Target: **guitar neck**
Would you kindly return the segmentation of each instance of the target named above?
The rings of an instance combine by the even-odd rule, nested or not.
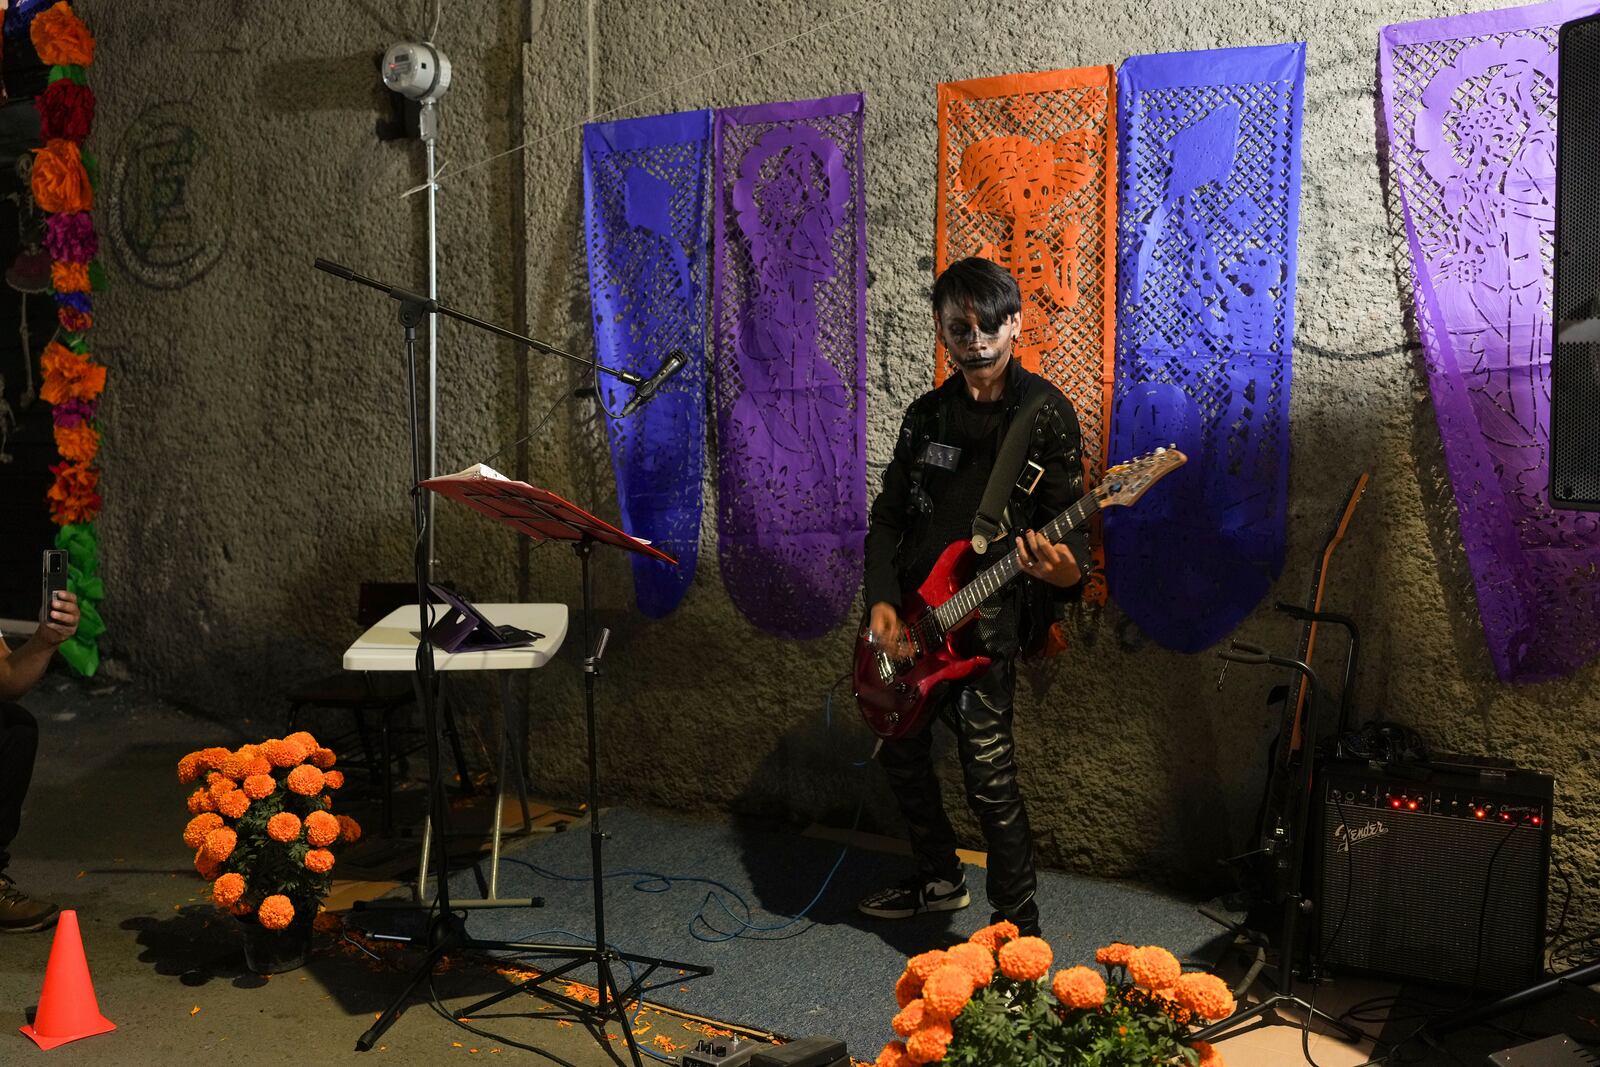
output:
[[[948,632],[976,611],[985,600],[997,593],[1021,573],[1018,551],[1013,547],[1007,554],[980,574],[932,612],[943,632]],[[1050,543],[1058,542],[1063,536],[1083,523],[1100,508],[1100,499],[1092,492],[1083,497],[1038,532]]]

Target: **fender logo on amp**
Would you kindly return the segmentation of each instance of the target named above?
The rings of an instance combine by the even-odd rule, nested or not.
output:
[[[1388,833],[1387,827],[1382,823],[1374,820],[1361,827],[1350,829],[1344,824],[1337,826],[1334,832],[1334,838],[1338,842],[1337,851],[1342,852],[1348,852],[1351,846]]]

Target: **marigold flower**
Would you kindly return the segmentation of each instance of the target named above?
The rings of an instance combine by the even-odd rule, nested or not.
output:
[[[94,191],[83,163],[79,145],[72,141],[58,138],[49,141],[41,148],[33,149],[34,161],[31,173],[31,189],[35,201],[41,210],[51,213],[67,213],[87,211],[93,207]]]
[[[260,800],[272,794],[276,788],[276,780],[269,774],[251,774],[245,777],[242,786],[243,793],[251,800]]]
[[[922,996],[925,1020],[949,1020],[957,1016],[969,1001],[976,985],[970,972],[958,963],[952,963],[939,968],[923,985]]]
[[[331,790],[341,789],[344,784],[344,777],[343,772],[336,770],[328,770],[323,773],[324,785]]]
[[[229,908],[238,903],[242,897],[246,887],[243,876],[235,872],[229,872],[219,876],[213,884],[212,893],[214,902],[225,908]]]
[[[326,812],[314,811],[305,817],[305,831],[308,842],[314,847],[324,847],[337,840],[341,832],[341,826],[337,818]]]
[[[1196,1050],[1200,1057],[1198,1067],[1225,1067],[1224,1061],[1220,1054],[1210,1043],[1196,1040],[1190,1043],[1190,1047]]]
[[[247,776],[258,775],[270,775],[273,769],[270,761],[257,752],[246,765]]]
[[[64,0],[41,12],[29,26],[30,37],[41,62],[50,66],[87,66],[93,63],[96,41],[84,23],[73,11],[69,3]]]
[[[362,830],[358,822],[350,816],[341,814],[335,817],[340,827],[339,839],[346,843],[352,843],[361,840]]]
[[[943,1058],[953,1037],[952,1026],[947,1022],[931,1022],[913,1033],[907,1040],[907,1059],[914,1064],[933,1063]]]
[[[949,962],[948,954],[943,950],[932,950],[913,957],[908,961],[907,970],[916,977],[919,982],[925,983],[932,974]]]
[[[87,423],[80,423],[74,426],[60,425],[53,425],[53,435],[58,453],[71,464],[87,464],[92,462],[97,454],[101,436],[96,429]]]
[[[1130,955],[1127,965],[1129,977],[1137,984],[1152,990],[1161,990],[1173,984],[1181,973],[1181,966],[1178,960],[1167,950],[1158,946],[1144,946],[1134,950]]]
[[[224,825],[222,817],[214,812],[204,812],[194,816],[188,823],[183,833],[183,841],[188,848],[199,849],[204,842],[207,834],[211,831],[220,828]]]
[[[336,755],[333,750],[325,747],[318,747],[307,757],[308,761],[320,769],[326,770],[334,766],[336,759]]]
[[[296,766],[304,761],[306,753],[305,747],[298,742],[287,739],[279,739],[266,742],[262,747],[262,753],[276,768],[287,768]]]
[[[203,770],[201,763],[201,754],[197,752],[189,752],[178,761],[177,770],[178,779],[181,784],[190,784],[200,777]]]
[[[240,819],[248,809],[250,801],[247,795],[238,788],[225,794],[216,801],[217,812],[230,819]]]
[[[68,400],[93,401],[104,391],[108,371],[103,365],[95,363],[86,355],[76,352],[57,341],[50,341],[46,346],[40,358],[42,378],[39,397],[52,405],[59,405]],[[200,770],[214,769],[220,761],[209,760],[207,754],[216,751],[227,753],[226,749],[207,749],[195,754]]]
[[[1096,961],[1105,966],[1126,966],[1131,954],[1134,950],[1134,946],[1119,942],[1115,942],[1096,951]]]
[[[889,1043],[881,1051],[875,1061],[875,1067],[910,1067],[911,1062],[907,1057],[906,1042],[897,1040]]]
[[[1002,944],[1019,936],[1019,930],[1015,925],[1007,920],[978,929],[969,939],[970,943],[979,944],[993,952],[997,952]]]
[[[202,768],[209,770],[218,770],[231,753],[229,749],[221,746],[212,746],[201,750],[198,754]]]
[[[1235,1000],[1226,983],[1215,975],[1197,972],[1181,975],[1175,982],[1172,990],[1174,998],[1178,1004],[1207,1020],[1218,1020],[1230,1016],[1235,1010]]]
[[[90,292],[91,287],[87,263],[72,263],[56,261],[51,263],[51,288],[60,293],[75,292]]]
[[[92,522],[100,510],[102,499],[97,490],[100,473],[98,468],[66,462],[49,467],[55,479],[46,494],[51,519],[59,525],[67,525]]]
[[[93,319],[91,314],[61,305],[57,310],[58,321],[62,329],[70,333],[80,333],[85,332],[93,327]],[[50,216],[54,218],[60,216]]]
[[[891,1025],[894,1032],[902,1037],[907,1037],[918,1028],[922,1026],[925,1020],[925,1005],[921,999],[915,999],[906,1005],[893,1017]]]
[[[293,768],[286,777],[285,783],[291,791],[309,797],[314,797],[321,793],[324,783],[324,773],[311,764],[302,764]]]
[[[1052,991],[1059,1001],[1069,1009],[1091,1009],[1100,1007],[1105,1002],[1107,989],[1104,979],[1096,972],[1086,966],[1076,966],[1057,973],[1052,982]]]
[[[300,818],[292,812],[280,812],[270,817],[267,822],[267,833],[273,840],[283,843],[290,843],[296,841],[300,837],[302,825]]]
[[[192,814],[214,811],[215,806],[207,791],[203,788],[197,790],[188,797],[187,802],[188,811]]]
[[[332,852],[324,848],[315,848],[307,851],[303,862],[307,869],[319,874],[328,872],[334,865],[334,856]]]
[[[207,881],[214,881],[221,872],[221,864],[206,857],[203,851],[196,853],[194,865],[198,873]]]
[[[262,927],[269,929],[282,929],[287,927],[294,917],[296,909],[284,894],[274,894],[266,897],[262,902],[258,910],[258,918]]]
[[[308,731],[301,730],[289,734],[283,739],[300,745],[307,755],[301,758],[306,758],[321,746],[315,737]]]
[[[229,754],[218,769],[226,777],[236,781],[240,781],[247,776],[247,766],[249,758],[237,752]]]
[[[998,954],[999,967],[1004,975],[1018,981],[1032,981],[1042,978],[1048,972],[1053,960],[1053,953],[1049,945],[1041,938],[1029,936],[1015,939],[1002,946]]]
[[[214,802],[218,802],[226,793],[237,790],[237,784],[219,773],[208,785],[207,790]]]
[[[969,942],[965,942],[951,947],[947,952],[951,961],[959,964],[969,971],[978,987],[987,986],[992,979],[996,968],[995,957],[986,947]]]
[[[923,983],[917,980],[914,974],[907,969],[896,982],[895,991],[896,1002],[899,1007],[903,1008],[907,1006],[914,1000],[919,999]]]
[[[238,840],[236,831],[228,827],[221,827],[210,831],[206,835],[201,850],[205,858],[217,863],[224,861],[232,854],[237,845]]]

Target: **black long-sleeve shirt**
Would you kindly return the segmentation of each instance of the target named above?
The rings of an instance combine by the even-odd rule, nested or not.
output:
[[[1036,454],[1044,471],[1026,506],[1028,514],[1013,517],[1023,525],[979,559],[979,568],[1009,551],[1022,528],[1039,529],[1069,507],[1082,493],[1081,433],[1073,406],[1055,386],[1012,361],[1007,370],[1003,399],[988,404],[972,400],[959,374],[918,399],[908,408],[892,460],[884,472],[880,491],[873,503],[865,546],[865,606],[886,602],[899,608],[905,595],[919,586],[949,543],[968,538],[1011,414],[1034,390],[1047,390],[1045,408],[1037,417],[1048,430]],[[997,657],[1016,653],[1020,640],[1022,583],[1045,584],[1025,576],[985,603],[975,626],[980,651]],[[926,465],[920,486],[933,506],[924,513],[913,504],[915,463],[929,438],[962,451],[953,471]],[[1063,538],[1085,573],[1091,564],[1087,537],[1080,529]],[[1082,583],[1069,589],[1047,588],[1055,599],[1076,599]]]

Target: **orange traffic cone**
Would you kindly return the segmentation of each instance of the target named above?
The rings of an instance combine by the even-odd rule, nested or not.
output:
[[[44,1051],[74,1040],[114,1030],[116,1026],[100,1014],[90,975],[75,910],[63,910],[59,916],[34,1023],[19,1028]]]

